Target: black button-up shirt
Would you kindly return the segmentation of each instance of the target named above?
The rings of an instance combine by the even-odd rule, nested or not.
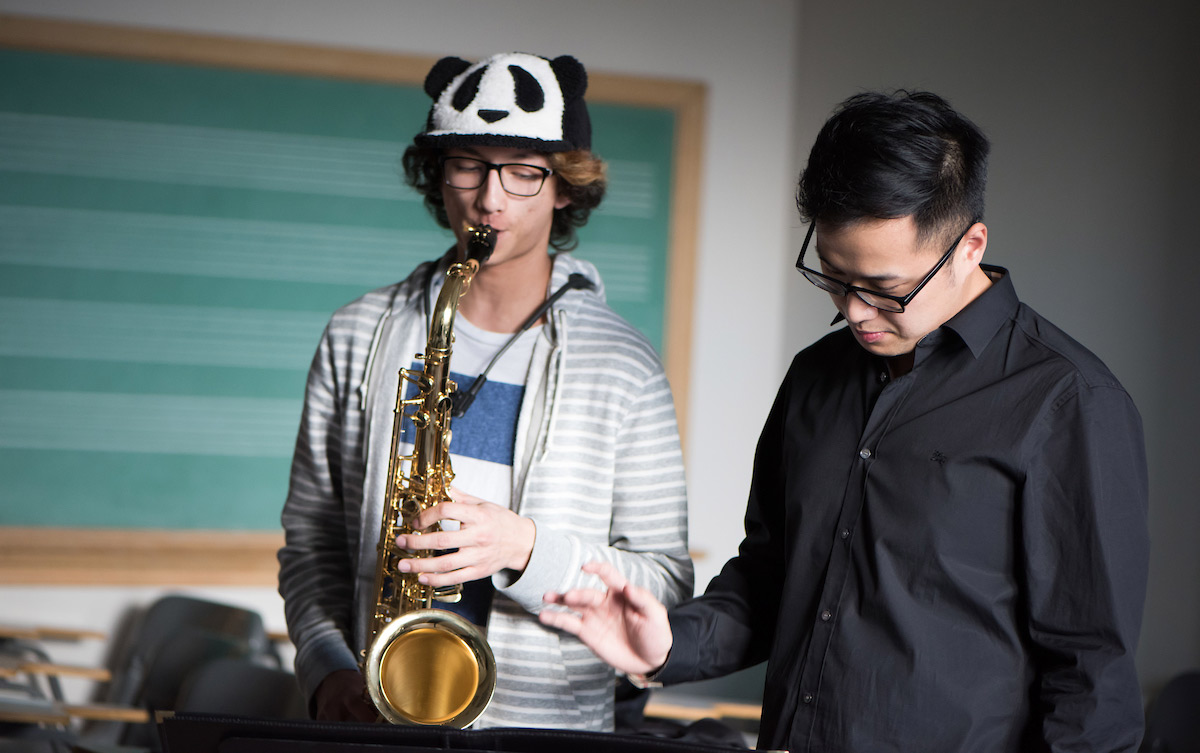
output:
[[[1007,271],[986,266],[995,283],[948,323],[919,341],[911,373],[889,380],[885,362],[862,349],[844,328],[799,353],[783,382],[757,448],[743,544],[703,596],[671,611],[674,648],[658,679],[670,682],[720,675],[769,658],[759,746],[801,753],[1026,753],[1032,751],[1134,751],[1141,736],[1142,709],[1134,662],[1148,570],[1147,479],[1140,418],[1127,392],[1093,354],[1018,301]]]

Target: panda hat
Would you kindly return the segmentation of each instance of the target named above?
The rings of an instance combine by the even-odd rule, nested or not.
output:
[[[457,57],[445,57],[437,62],[426,77],[424,89],[434,102],[429,113],[425,131],[414,138],[415,143],[422,147],[487,146],[515,147],[541,152],[557,152],[591,148],[591,124],[583,97],[588,78],[582,64],[571,56],[561,56],[552,60],[534,55],[516,52],[499,54],[474,64]]]

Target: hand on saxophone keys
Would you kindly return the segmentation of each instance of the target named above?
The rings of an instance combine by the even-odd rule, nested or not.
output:
[[[536,536],[536,524],[530,519],[522,517],[508,509],[451,487],[449,491],[452,502],[440,503],[420,513],[413,522],[413,528],[424,530],[441,521],[458,521],[459,529],[417,534],[402,534],[396,537],[397,546],[410,551],[446,551],[436,556],[404,558],[397,564],[400,572],[421,574],[418,579],[421,584],[438,587],[482,579],[506,569],[521,573],[528,564]]]

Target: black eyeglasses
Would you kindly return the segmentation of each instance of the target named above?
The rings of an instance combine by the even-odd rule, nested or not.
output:
[[[973,219],[930,271],[911,292],[904,296],[895,296],[844,283],[803,265],[804,256],[815,230],[815,221],[811,223],[796,263],[797,268],[807,280],[817,287],[833,295],[844,296],[852,292],[865,303],[877,309],[893,313],[903,313],[906,307],[923,287],[931,280],[950,258],[970,227],[976,223]]]
[[[474,158],[472,157],[441,157],[441,162],[445,185],[459,189],[474,189],[482,186],[493,168],[499,175],[502,188],[509,194],[520,197],[532,197],[539,193],[546,179],[554,172],[550,169],[542,166],[517,163],[497,164]]]

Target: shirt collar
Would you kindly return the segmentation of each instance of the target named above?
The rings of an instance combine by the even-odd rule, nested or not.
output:
[[[980,267],[992,278],[992,284],[978,297],[943,325],[947,329],[954,331],[977,359],[1006,321],[1011,320],[1015,315],[1019,302],[1008,269],[981,263]]]

